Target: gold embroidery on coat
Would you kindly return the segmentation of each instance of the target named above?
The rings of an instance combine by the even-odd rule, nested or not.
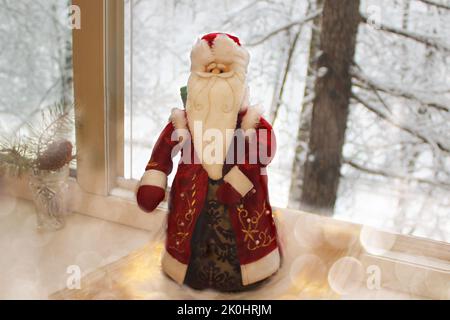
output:
[[[188,211],[183,214],[177,213],[176,222],[177,227],[177,231],[172,237],[174,240],[175,245],[172,245],[169,247],[180,253],[185,252],[184,247],[181,246],[188,237],[190,233],[188,231],[193,221],[193,216],[195,212],[195,208],[194,206],[196,202],[194,198],[195,194],[196,194],[195,183],[191,186],[191,197],[186,192],[182,192],[180,195],[181,198],[186,201],[188,207]],[[194,174],[191,180],[192,182],[196,178],[196,174]]]
[[[150,162],[147,164],[147,168],[155,167],[159,165],[158,164],[157,162]]]
[[[263,229],[265,230],[260,230],[259,224],[261,218],[266,211],[266,204],[264,201],[263,206],[261,211],[254,210],[255,214],[253,217],[250,217],[249,212],[241,205],[237,207],[239,221],[242,227],[242,231],[244,234],[244,241],[247,245],[247,248],[252,251],[262,247],[266,247],[272,243],[276,238],[269,235],[269,228]]]

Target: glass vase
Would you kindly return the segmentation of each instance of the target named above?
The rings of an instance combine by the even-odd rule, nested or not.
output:
[[[69,166],[67,165],[58,170],[33,170],[30,179],[30,187],[32,192],[37,214],[37,226],[38,230],[47,231],[51,231],[58,230],[64,227],[65,223],[65,217],[68,212],[67,196],[68,188]]]

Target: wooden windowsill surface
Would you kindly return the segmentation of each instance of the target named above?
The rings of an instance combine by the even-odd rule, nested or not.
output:
[[[161,255],[164,245],[164,223],[159,231],[154,234],[149,244],[112,263],[97,270],[82,279],[82,289],[78,290],[63,289],[50,297],[54,299],[431,299],[448,299],[450,278],[450,262],[418,255],[411,253],[408,260],[398,260],[396,254],[401,247],[395,242],[404,238],[387,234],[387,240],[383,238],[383,233],[372,229],[363,230],[360,226],[314,215],[287,210],[279,210],[275,214],[283,255],[282,269],[259,289],[244,293],[226,294],[210,291],[196,291],[184,286],[180,286],[165,276],[161,270]]]
[[[385,232],[369,227],[303,212],[278,208],[274,213],[277,224],[280,244],[283,252],[283,267],[265,286],[274,290],[266,290],[267,294],[255,292],[253,296],[239,294],[230,296],[237,299],[249,297],[253,299],[298,298],[407,298],[450,299],[450,244],[431,240]],[[93,298],[102,294],[103,286],[117,286],[107,291],[117,297],[131,299],[157,297],[156,291],[166,298],[187,298],[208,297],[188,289],[182,290],[162,274],[160,266],[160,255],[164,241],[165,220],[167,213],[165,207],[160,207],[157,213],[147,214],[141,212],[127,190],[116,190],[115,195],[107,196],[99,196],[86,192],[79,187],[73,178],[70,184],[73,211],[97,218],[146,230],[150,235],[150,242],[144,247],[132,252],[120,259],[98,269],[83,278],[82,290],[61,290],[51,298]],[[8,193],[24,198],[31,199],[28,189],[26,176],[21,180],[15,180],[8,185]],[[165,295],[165,290],[157,291],[162,287],[174,288],[173,294]],[[136,288],[143,286],[148,289],[142,290]],[[228,298],[226,294],[217,297]]]

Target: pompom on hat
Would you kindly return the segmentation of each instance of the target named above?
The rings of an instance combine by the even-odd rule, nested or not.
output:
[[[225,33],[216,32],[204,35],[203,37],[197,40],[192,49],[191,54],[191,72],[194,71],[204,72],[207,65],[213,62],[216,62],[230,65],[232,70],[239,71],[246,73],[249,60],[249,55],[246,49],[241,44],[239,38],[233,35]]]

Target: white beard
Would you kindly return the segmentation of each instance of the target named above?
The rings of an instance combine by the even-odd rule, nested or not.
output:
[[[229,73],[215,75],[210,73],[198,72],[192,72],[189,79],[187,89],[188,95],[186,109],[188,123],[195,151],[203,167],[207,172],[210,178],[216,180],[222,178],[222,168],[236,127],[237,117],[246,91],[245,76],[239,72],[233,71]]]

